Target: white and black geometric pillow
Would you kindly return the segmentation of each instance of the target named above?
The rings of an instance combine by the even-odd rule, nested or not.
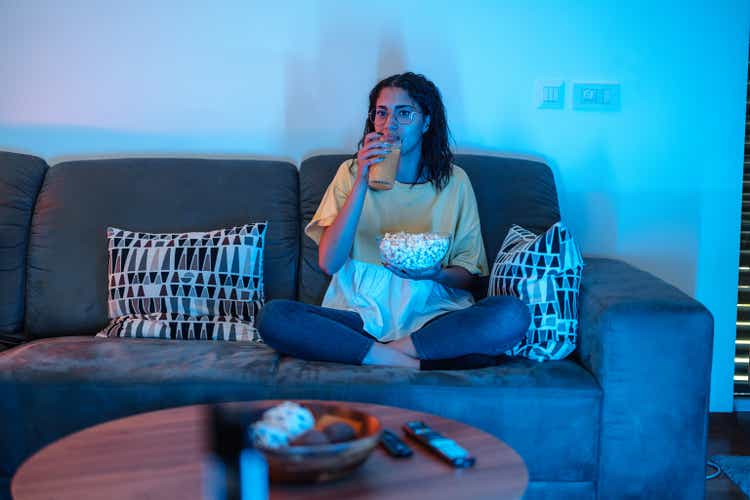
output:
[[[96,335],[102,337],[118,336],[122,337],[215,340],[261,341],[254,323],[256,315],[264,303],[263,274],[263,253],[267,222],[205,232],[194,232],[175,234],[156,234],[136,232],[111,227],[107,229],[109,261],[108,268],[108,303],[110,324]]]
[[[537,235],[517,225],[511,227],[498,253],[491,273],[488,295],[509,295],[516,296],[528,305],[532,321],[524,339],[505,354],[519,356],[539,361],[563,359],[575,350],[578,327],[578,298],[583,266],[581,252],[570,234],[562,223],[558,222],[541,235]]]

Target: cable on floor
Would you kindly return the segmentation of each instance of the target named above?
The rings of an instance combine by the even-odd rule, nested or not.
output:
[[[714,462],[710,460],[708,460],[706,465],[708,466],[706,467],[712,467],[716,470],[706,476],[706,480],[714,479],[715,478],[719,476],[722,472],[721,468]]]

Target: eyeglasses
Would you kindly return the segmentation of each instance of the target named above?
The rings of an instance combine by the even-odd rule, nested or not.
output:
[[[395,111],[395,118],[398,123],[402,125],[408,125],[412,123],[418,113],[421,114],[420,112],[412,109],[404,108],[400,108]],[[369,114],[369,118],[373,123],[378,124],[385,123],[390,113],[385,109],[381,108],[373,109]]]

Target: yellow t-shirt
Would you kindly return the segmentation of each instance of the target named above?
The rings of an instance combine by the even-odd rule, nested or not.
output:
[[[409,280],[398,277],[382,266],[376,239],[386,232],[438,232],[452,234],[450,246],[443,262],[443,266],[461,266],[473,274],[487,276],[488,269],[475,196],[467,175],[460,167],[453,165],[453,174],[444,189],[438,192],[431,183],[412,185],[396,182],[392,190],[379,191],[368,189],[349,259],[333,277],[323,300],[322,306],[357,312],[363,319],[365,331],[382,341],[389,341],[404,337],[417,330],[435,316],[470,306],[474,303],[472,295],[467,291],[449,288],[430,280]],[[318,244],[324,228],[332,224],[352,189],[356,175],[356,160],[346,160],[339,168],[333,180],[327,189],[313,218],[304,232]]]

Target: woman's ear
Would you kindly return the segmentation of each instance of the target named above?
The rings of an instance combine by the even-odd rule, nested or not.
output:
[[[431,117],[428,114],[425,118],[423,126],[422,134],[426,133],[429,128],[430,122]]]

